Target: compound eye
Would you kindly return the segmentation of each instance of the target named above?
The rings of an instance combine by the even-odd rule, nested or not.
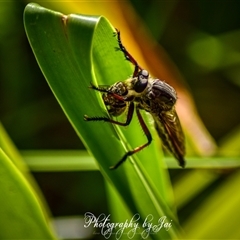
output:
[[[140,93],[144,91],[148,83],[148,79],[149,75],[148,71],[144,70],[141,70],[138,75],[137,81],[136,82],[134,86],[134,90],[138,93]]]
[[[139,75],[142,75],[142,77],[147,78],[149,77],[149,74],[147,70],[141,70],[139,73]]]

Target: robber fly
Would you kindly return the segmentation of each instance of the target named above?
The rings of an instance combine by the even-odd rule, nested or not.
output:
[[[116,30],[114,34],[117,38],[119,47],[115,49],[122,51],[126,59],[132,63],[135,67],[133,74],[133,76],[124,81],[117,82],[109,87],[97,87],[92,84],[90,88],[103,93],[102,97],[108,111],[111,116],[118,116],[127,111],[127,117],[126,122],[122,123],[106,117],[90,117],[86,115],[84,116],[84,120],[89,121],[103,121],[108,122],[122,126],[126,126],[130,124],[133,116],[134,108],[136,108],[137,117],[144,132],[147,138],[147,143],[125,153],[121,160],[109,169],[115,169],[121,165],[128,157],[138,152],[148,146],[152,142],[152,137],[140,113],[140,110],[144,110],[152,115],[155,123],[155,127],[159,136],[162,140],[163,145],[171,152],[178,161],[181,167],[185,167],[185,159],[184,161],[185,149],[184,136],[177,113],[176,114],[175,105],[177,98],[176,91],[170,85],[163,81],[151,77],[148,72],[140,67],[137,62],[126,49],[121,42],[120,31]]]

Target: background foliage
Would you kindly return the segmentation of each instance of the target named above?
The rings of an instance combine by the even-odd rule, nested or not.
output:
[[[204,1],[144,1],[140,2],[132,0],[132,7],[158,42],[164,47],[181,72],[189,89],[193,96],[199,113],[204,123],[219,147],[217,154],[224,162],[221,166],[221,170],[215,169],[206,169],[170,170],[180,222],[189,237],[202,239],[211,238],[223,239],[240,237],[238,226],[240,221],[238,204],[240,199],[238,188],[239,184],[239,170],[234,168],[227,168],[230,160],[239,159],[240,153],[239,141],[240,135],[239,119],[240,89],[239,73],[240,55],[239,51],[240,37],[239,1]],[[84,148],[72,128],[52,94],[36,62],[28,43],[23,27],[22,14],[27,1],[0,2],[0,22],[1,26],[0,45],[0,84],[1,121],[17,147],[21,150],[60,150],[64,149],[73,150]],[[88,211],[98,214],[109,211],[107,204],[105,188],[101,175],[96,171],[83,172],[75,171],[58,172],[50,169],[41,171],[36,162],[32,161],[33,173],[42,190],[54,217],[60,216],[81,215]],[[67,6],[59,3],[43,3],[48,7],[66,13],[83,12],[84,8],[73,8],[69,2]],[[39,154],[26,152],[26,160]],[[211,158],[211,160],[219,162],[219,158]]]

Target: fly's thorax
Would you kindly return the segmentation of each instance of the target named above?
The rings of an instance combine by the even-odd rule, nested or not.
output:
[[[151,79],[151,81],[149,81],[151,85],[148,89],[146,96],[147,96],[147,99],[155,105],[157,104],[161,110],[168,111],[166,110],[171,110],[175,104],[177,100],[177,94],[174,88],[165,82],[158,79]]]
[[[145,92],[139,100],[138,98],[139,106],[139,107],[146,110],[146,111],[158,114],[162,111],[167,111],[172,109],[176,102],[177,98],[176,92],[173,87],[172,87],[168,84],[165,82],[158,79],[149,78],[149,82],[147,88]]]

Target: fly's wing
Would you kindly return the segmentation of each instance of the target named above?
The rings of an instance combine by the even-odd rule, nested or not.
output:
[[[179,162],[180,167],[184,167],[185,163],[184,157],[185,153],[185,140],[181,125],[177,114],[174,107],[171,110],[167,111],[162,111],[158,116],[154,116],[155,124],[156,129],[159,135],[162,140],[163,144],[174,156]]]

